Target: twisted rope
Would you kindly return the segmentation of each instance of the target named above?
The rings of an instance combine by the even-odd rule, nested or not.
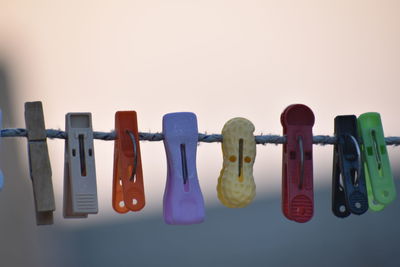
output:
[[[284,144],[286,141],[286,137],[277,135],[256,135],[255,138],[257,144],[277,144]],[[18,128],[12,128],[8,129],[4,129],[0,130],[0,137],[26,137],[27,133],[26,129]],[[322,135],[313,136],[313,143],[320,145],[332,145],[336,143],[336,139],[334,136]],[[218,134],[205,134],[199,133],[198,138],[199,142],[209,143],[222,142],[222,135]],[[139,140],[146,141],[163,141],[163,133],[157,133],[139,132]],[[116,140],[115,131],[107,132],[100,132],[94,131],[93,133],[94,139],[107,141]],[[67,135],[66,132],[60,130],[48,129],[47,132],[47,137],[51,139],[66,139]],[[400,137],[386,137],[385,140],[387,145],[394,146],[400,146]]]

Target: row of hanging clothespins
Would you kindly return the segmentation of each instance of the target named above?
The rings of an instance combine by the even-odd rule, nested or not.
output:
[[[65,131],[46,130],[42,102],[26,102],[25,107],[25,117],[26,129],[1,129],[1,137],[27,137],[30,173],[32,182],[37,225],[53,224],[53,213],[56,209],[53,189],[51,165],[46,141],[48,137],[65,139],[63,211],[64,218],[85,218],[90,214],[98,214],[98,209],[95,158],[93,139],[114,140],[114,166],[112,188],[112,206],[117,213],[138,212],[145,207],[145,193],[139,140],[164,141],[167,160],[167,176],[163,202],[163,213],[165,222],[169,224],[182,225],[201,223],[205,218],[205,207],[196,168],[196,152],[198,142],[222,142],[223,164],[217,184],[217,195],[222,204],[230,208],[244,208],[252,202],[256,194],[256,187],[253,175],[253,167],[256,157],[256,144],[274,143],[283,145],[282,188],[282,211],[287,219],[302,223],[309,221],[314,214],[313,167],[313,144],[334,144],[334,150],[332,178],[332,211],[335,216],[343,218],[352,214],[361,215],[369,209],[373,211],[381,211],[397,197],[386,145],[400,145],[400,137],[384,137],[383,129],[379,113],[369,112],[357,117],[353,115],[337,116],[334,122],[334,136],[313,136],[314,114],[310,108],[301,104],[290,105],[283,112],[280,119],[283,127],[283,135],[254,136],[255,126],[246,118],[234,118],[225,123],[221,135],[198,134],[196,114],[188,112],[171,113],[164,115],[162,123],[162,134],[139,133],[136,111],[120,111],[115,113],[115,132],[109,133],[93,132],[90,113],[67,113]],[[0,170],[0,186],[3,187],[3,175]]]

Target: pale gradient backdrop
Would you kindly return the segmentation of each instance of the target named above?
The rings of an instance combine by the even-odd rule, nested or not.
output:
[[[191,111],[197,114],[199,131],[219,134],[224,123],[232,117],[241,116],[250,119],[256,126],[256,134],[267,133],[281,134],[280,114],[287,105],[294,103],[305,103],[316,113],[315,134],[333,134],[333,117],[343,114],[357,114],[372,111],[381,112],[386,135],[400,135],[399,119],[400,57],[400,1],[326,1],[312,0],[290,1],[224,1],[220,0],[210,1],[44,1],[0,0],[0,61],[7,67],[11,90],[8,102],[13,114],[4,113],[5,127],[24,127],[23,102],[39,100],[43,102],[47,128],[64,128],[66,112],[92,112],[94,130],[109,131],[114,128],[114,113],[119,110],[137,110],[140,131],[161,132],[161,118],[167,112]],[[113,142],[95,141],[95,150],[100,213],[85,220],[62,220],[63,153],[64,142],[60,140],[48,140],[57,205],[55,227],[87,227],[119,221],[136,221],[155,215],[160,216],[166,173],[166,161],[162,142],[142,142],[141,146],[147,204],[146,208],[138,214],[118,215],[111,209],[111,195]],[[258,146],[254,172],[258,197],[279,193],[281,177],[281,147],[272,145]],[[216,196],[217,179],[222,163],[221,144],[201,144],[198,149],[198,172],[207,207],[220,206]],[[314,148],[315,187],[329,189],[331,181],[332,146]],[[25,140],[20,139],[14,143],[20,155],[24,192],[31,194]],[[30,199],[25,207],[27,225],[34,225],[33,204]],[[399,165],[400,149],[392,147],[389,151],[393,166]],[[10,167],[6,172],[5,192],[12,171]],[[313,220],[319,220],[317,212]]]

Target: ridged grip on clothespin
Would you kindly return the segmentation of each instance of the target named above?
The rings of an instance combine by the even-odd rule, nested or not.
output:
[[[27,132],[29,162],[35,202],[36,216],[37,224],[42,225],[53,224],[53,213],[55,209],[55,203],[52,180],[52,173],[48,150],[45,124],[42,103],[40,102],[25,102],[25,120]]]

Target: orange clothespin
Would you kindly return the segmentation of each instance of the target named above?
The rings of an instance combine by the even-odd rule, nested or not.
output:
[[[145,205],[145,200],[143,178],[139,140],[137,119],[137,115],[135,111],[120,111],[115,113],[115,129],[116,137],[114,145],[114,162],[113,183],[112,204],[115,211],[119,213],[125,213],[129,211],[140,211]]]

